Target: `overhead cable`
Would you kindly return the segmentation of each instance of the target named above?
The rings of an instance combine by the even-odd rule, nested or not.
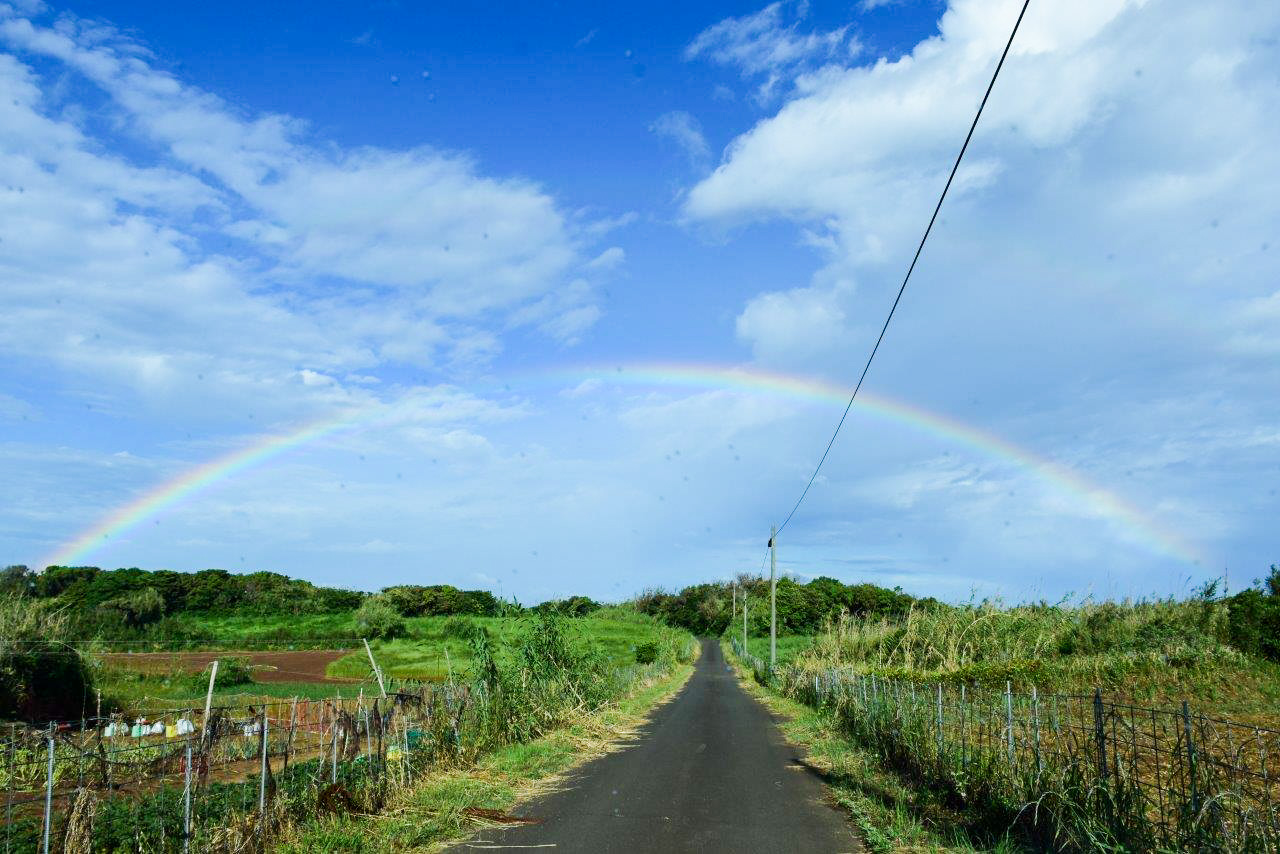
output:
[[[787,527],[812,487],[840,432],[889,327],[934,224],[964,156],[1028,7],[1030,0],[1024,0],[1018,16],[948,177],[876,341],[868,357],[843,413],[814,471],[796,502],[777,530],[779,534]]]

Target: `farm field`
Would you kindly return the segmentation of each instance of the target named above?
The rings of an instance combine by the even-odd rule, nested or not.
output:
[[[374,654],[385,675],[394,679],[437,681],[447,678],[451,668],[456,675],[471,664],[471,649],[467,639],[472,625],[485,627],[494,637],[500,650],[508,650],[510,641],[521,631],[529,618],[452,616],[410,618],[406,620],[410,637],[370,643]],[[665,630],[656,621],[627,608],[606,607],[587,616],[572,619],[567,623],[570,632],[595,643],[614,664],[622,665],[634,661],[634,650],[638,644],[659,640]],[[368,677],[370,670],[367,656],[361,645],[327,666],[327,675],[334,678],[363,679]]]
[[[203,648],[190,643],[180,650],[98,653],[100,667],[97,684],[108,706],[135,709],[184,706],[202,701],[207,683],[207,667],[215,658],[224,662],[214,691],[216,703],[246,703],[258,698],[332,698],[374,693],[378,688],[360,638],[337,638],[344,646],[321,647],[339,627],[350,633],[353,627],[346,614],[299,619],[293,644],[266,641],[269,634],[278,634],[286,621],[267,620],[265,631],[253,631],[254,617],[208,619],[226,643]],[[454,616],[406,618],[407,638],[371,641],[371,648],[387,680],[411,682],[437,682],[465,675],[472,662],[469,637],[475,626],[485,627],[494,639],[500,660],[510,656],[511,642],[524,630],[532,617],[486,617]],[[612,664],[621,666],[635,661],[635,647],[673,633],[652,619],[625,608],[608,607],[587,616],[565,621],[571,635],[596,645]],[[226,666],[229,659],[248,666]],[[253,649],[255,643],[269,649]]]

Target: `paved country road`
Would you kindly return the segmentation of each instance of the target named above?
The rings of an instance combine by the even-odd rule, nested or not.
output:
[[[486,830],[448,850],[459,853],[490,849],[633,854],[646,852],[851,852],[863,850],[844,815],[828,804],[823,784],[800,763],[801,755],[785,743],[769,712],[746,693],[728,667],[718,642],[706,639],[693,676],[674,700],[657,710],[632,746],[586,763],[569,778],[562,790],[525,803],[514,811],[517,816],[539,819],[540,824]]]

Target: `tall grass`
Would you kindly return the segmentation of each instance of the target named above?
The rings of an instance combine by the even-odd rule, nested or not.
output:
[[[1258,804],[1271,804],[1270,782],[1245,779],[1258,772],[1258,752],[1276,729],[1280,667],[1231,647],[1228,606],[1209,589],[1186,601],[1043,603],[1007,607],[991,600],[959,606],[917,605],[897,619],[839,617],[793,658],[794,665],[772,673],[751,655],[757,678],[791,698],[826,709],[852,741],[869,748],[912,783],[940,790],[989,839],[1016,827],[1031,846],[1071,850],[1147,850],[1164,845],[1194,844],[1208,850],[1266,849],[1275,842],[1275,815],[1247,815]],[[1054,707],[1037,707],[1033,688]]]
[[[1058,691],[1103,689],[1145,700],[1194,698],[1212,703],[1217,712],[1264,716],[1280,696],[1280,667],[1234,649],[1229,643],[1227,604],[1206,595],[1184,601],[1164,600],[1129,602],[1041,603],[1008,607],[995,600],[958,606],[916,605],[899,619],[861,619],[843,614],[794,657],[797,664],[807,668],[851,667],[856,671],[916,680],[1002,686],[1006,680]]]

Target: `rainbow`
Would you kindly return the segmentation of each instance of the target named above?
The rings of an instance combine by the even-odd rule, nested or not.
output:
[[[998,436],[942,414],[878,394],[863,391],[853,409],[905,425],[946,442],[958,444],[1031,473],[1089,511],[1116,524],[1151,551],[1199,567],[1205,559],[1177,532],[1161,525],[1137,507],[1071,469]],[[58,548],[42,565],[71,565],[82,561],[98,547],[166,509],[216,483],[265,464],[287,452],[384,419],[406,401],[389,406],[381,405],[310,424],[292,432],[266,436],[247,446],[189,470],[115,510]],[[774,372],[752,367],[648,363],[602,368],[553,369],[513,377],[500,384],[475,389],[478,393],[516,394],[544,387],[565,391],[589,382],[596,391],[611,386],[637,386],[658,389],[678,388],[769,396],[843,408],[850,390],[820,379]]]

